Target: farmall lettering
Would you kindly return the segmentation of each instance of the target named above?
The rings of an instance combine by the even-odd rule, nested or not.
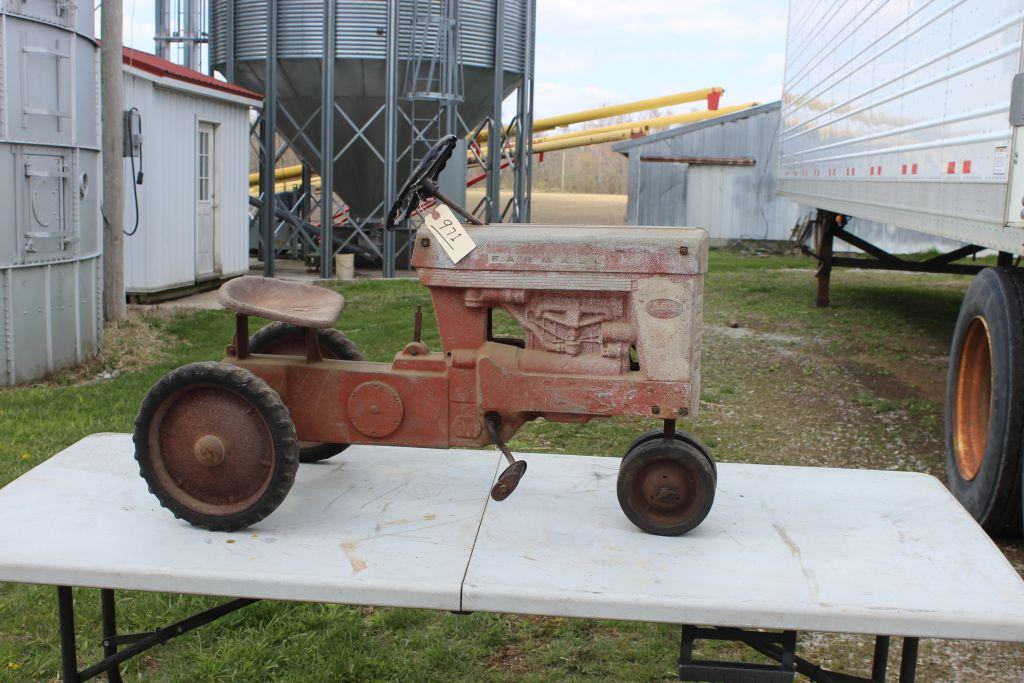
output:
[[[675,536],[698,526],[712,507],[717,479],[714,461],[700,440],[675,427],[678,419],[696,415],[699,395],[699,354],[703,282],[707,261],[707,235],[702,229],[521,225],[463,226],[448,207],[437,203],[416,233],[412,262],[421,283],[430,290],[441,348],[432,350],[421,338],[421,314],[417,309],[410,340],[387,362],[367,362],[336,325],[345,300],[331,289],[256,277],[232,279],[221,288],[218,301],[236,313],[236,332],[223,361],[192,364],[171,372],[155,385],[141,406],[135,438],[137,460],[151,490],[176,516],[213,530],[239,529],[262,519],[277,507],[294,481],[298,463],[330,458],[351,444],[451,447],[497,446],[510,464],[490,490],[495,501],[508,498],[524,475],[527,463],[514,457],[506,443],[525,422],[538,419],[579,425],[600,417],[648,418],[658,427],[630,444],[620,467],[615,491],[625,516],[644,531]],[[436,201],[444,201],[435,180],[456,141],[449,136],[424,159],[389,214],[388,226],[409,218],[429,190]],[[247,325],[250,315],[275,321],[250,338]],[[503,331],[495,328],[500,313],[507,314]],[[473,216],[458,206],[459,215],[473,223]]]
[[[488,256],[488,263],[495,265],[524,265],[544,267],[576,269],[587,269],[596,270],[604,267],[604,260],[600,255],[594,254],[584,256],[562,255],[541,255],[537,256],[529,254],[519,255],[508,253],[495,253]]]

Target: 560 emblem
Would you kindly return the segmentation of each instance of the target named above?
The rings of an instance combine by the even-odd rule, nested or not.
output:
[[[665,298],[650,300],[646,305],[646,309],[649,314],[657,318],[668,319],[679,316],[683,310],[682,304],[674,300]]]

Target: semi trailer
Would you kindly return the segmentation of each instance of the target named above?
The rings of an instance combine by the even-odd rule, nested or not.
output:
[[[1024,274],[1019,267],[1024,247],[1024,77],[1022,65],[1023,0],[792,0],[790,4],[780,131],[779,193],[816,210],[800,235],[819,262],[817,305],[828,306],[830,272],[837,266],[974,274],[956,320],[950,352],[945,405],[946,454],[949,488],[985,529],[995,535],[1019,535],[1022,529],[1021,466],[1024,431]],[[860,218],[956,240],[963,246],[922,261],[895,257],[850,231],[849,219]],[[997,254],[995,267],[984,267],[963,259],[990,250]],[[833,247],[837,239],[865,252],[865,258],[837,255]]]

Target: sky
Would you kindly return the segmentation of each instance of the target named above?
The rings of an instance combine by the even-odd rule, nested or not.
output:
[[[779,99],[782,90],[788,6],[788,0],[538,0],[534,116],[541,117],[582,109],[712,86],[724,86],[722,106],[752,101],[767,102]]]
[[[751,101],[768,102],[779,98],[782,88],[788,1],[782,0],[537,0],[535,116],[540,117],[711,86],[724,86],[723,106]],[[154,51],[154,0],[124,0],[124,40],[127,45],[150,52]]]

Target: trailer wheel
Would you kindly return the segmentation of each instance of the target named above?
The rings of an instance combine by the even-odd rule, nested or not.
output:
[[[710,511],[714,501],[717,479],[709,457],[690,444],[679,440],[654,439],[642,443],[628,452],[621,463],[617,481],[617,495],[621,508],[628,519],[641,529],[651,534],[673,536],[688,532],[700,524]]]
[[[150,390],[141,405],[133,440],[140,473],[159,502],[176,516],[194,525],[212,530],[229,531],[243,528],[262,520],[280,505],[293,484],[298,466],[297,440],[290,414],[280,398],[262,379],[245,369],[221,362],[202,362],[185,365],[165,375]]]
[[[249,344],[251,353],[306,356],[304,330],[301,326],[279,322],[274,322],[262,328],[251,336]],[[352,360],[365,360],[352,341],[342,332],[336,329],[322,329],[317,331],[317,335],[321,356],[329,359]],[[330,458],[347,448],[349,444],[341,444],[299,441],[299,460],[303,463],[316,462]]]
[[[1022,525],[1021,496],[1021,463],[1024,434],[1024,280],[1016,269],[1000,267],[984,269],[973,280],[963,300],[953,335],[947,381],[945,418],[948,479],[950,490],[988,533],[1003,536],[1020,536]]]

